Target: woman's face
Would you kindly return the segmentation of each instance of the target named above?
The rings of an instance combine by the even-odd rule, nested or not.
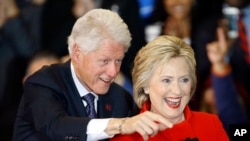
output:
[[[173,58],[166,62],[162,69],[157,69],[155,73],[153,75],[148,88],[145,88],[145,92],[150,95],[149,96],[151,101],[151,110],[152,112],[160,114],[169,119],[172,121],[177,121],[182,118],[184,109],[187,104],[189,101],[191,96],[190,95],[192,83],[189,66],[187,64],[184,58],[180,57],[176,57],[178,58]]]
[[[163,0],[165,8],[165,10],[168,14],[169,15],[177,19],[182,19],[188,17],[186,16],[190,16],[192,8],[193,2],[193,0]]]

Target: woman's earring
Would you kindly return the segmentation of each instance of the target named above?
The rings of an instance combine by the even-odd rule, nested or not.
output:
[[[145,94],[149,94],[149,89],[148,88],[144,88],[144,90]]]

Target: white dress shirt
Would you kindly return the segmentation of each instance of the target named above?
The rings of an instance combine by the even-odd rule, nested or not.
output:
[[[110,118],[105,118],[107,119],[91,119],[87,127],[87,141],[95,141],[99,140],[113,137],[115,135],[110,136],[104,132],[104,131],[107,126],[108,122],[109,122]],[[73,79],[74,82],[81,97],[89,93],[89,91],[81,84],[76,75],[72,63],[71,64],[71,71]],[[91,92],[95,97],[95,102],[94,100],[95,105],[95,109],[97,112],[97,104],[98,96],[92,92]],[[85,107],[88,104],[83,100],[82,100]]]

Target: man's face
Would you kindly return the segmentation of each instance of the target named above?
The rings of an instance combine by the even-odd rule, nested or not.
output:
[[[97,50],[88,53],[80,52],[79,55],[79,60],[75,66],[76,73],[78,78],[82,84],[90,90],[97,94],[106,94],[109,89],[110,85],[114,80],[118,73],[119,73],[123,57],[124,57],[125,52],[125,48],[121,45],[117,43],[110,40],[106,40],[102,43],[101,43]]]

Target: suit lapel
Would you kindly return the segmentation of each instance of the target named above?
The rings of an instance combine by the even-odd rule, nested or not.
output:
[[[112,117],[113,106],[114,106],[112,101],[113,101],[111,97],[109,97],[109,94],[104,94],[106,95],[101,95],[99,96],[98,105],[98,117],[103,118],[108,118]]]
[[[80,117],[84,117],[88,116],[86,112],[85,108],[82,102],[82,100],[79,94],[73,79],[71,73],[70,64],[70,60],[68,61],[62,65],[63,69],[61,68],[63,77],[64,81],[66,84],[67,89],[69,89],[69,91],[64,94],[68,94],[66,96],[71,103],[67,108],[69,113],[72,113],[70,114],[75,115]]]

